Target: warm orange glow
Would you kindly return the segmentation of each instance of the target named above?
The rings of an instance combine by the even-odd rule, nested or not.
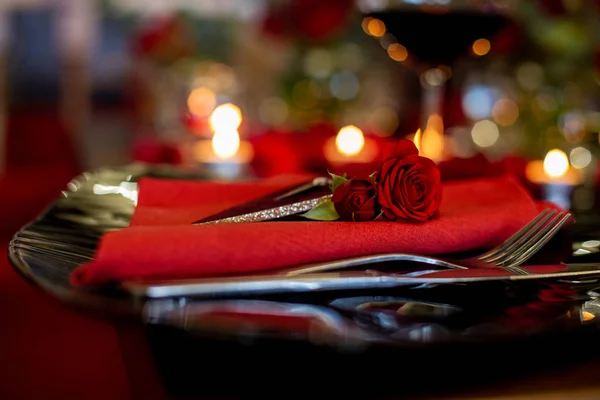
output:
[[[475,55],[482,56],[486,54],[490,51],[491,47],[491,45],[490,41],[484,38],[482,38],[475,41],[472,46],[472,50]]]
[[[374,19],[371,17],[365,17],[362,22],[361,25],[362,28],[365,33],[370,34],[369,29],[369,23]]]
[[[558,149],[554,149],[549,151],[545,157],[543,164],[544,172],[550,177],[555,178],[559,178],[565,175],[569,168],[569,161],[567,156],[562,150]]]
[[[234,131],[217,131],[214,135],[211,142],[213,151],[215,155],[219,158],[224,159],[228,159],[234,156],[237,152],[240,146],[240,139],[239,135],[237,131],[233,130]]]
[[[242,121],[242,115],[240,109],[236,106],[230,103],[219,105],[212,113],[209,122],[213,131],[215,132],[220,131],[232,131],[236,130],[240,125]]]
[[[408,52],[406,48],[402,45],[398,43],[394,43],[389,46],[387,50],[389,57],[396,61],[400,62],[405,61],[408,57]]]
[[[352,156],[358,154],[364,148],[365,141],[363,133],[360,129],[352,125],[341,128],[336,137],[335,143],[338,150],[341,154],[348,156]]]
[[[583,311],[581,317],[582,320],[585,321],[589,321],[594,319],[595,317],[595,315],[587,311]]]
[[[556,177],[550,176],[545,170],[543,160],[532,160],[526,165],[525,175],[528,181],[538,184],[557,183],[572,185],[576,185],[581,183],[583,178],[582,171],[574,168],[568,168],[562,176]]]
[[[193,90],[188,97],[187,104],[189,111],[193,114],[198,117],[204,117],[210,114],[213,110],[216,104],[216,98],[214,92],[207,88],[201,87]]]
[[[331,137],[324,143],[323,151],[325,159],[330,163],[340,165],[350,163],[369,163],[375,160],[379,152],[379,147],[376,141],[368,138],[364,138],[364,146],[359,153],[352,155],[348,155],[341,152],[337,146],[336,141],[336,137]]]
[[[195,142],[192,146],[192,155],[195,161],[202,163],[228,163],[243,164],[251,162],[254,156],[253,148],[251,143],[243,140],[239,141],[236,152],[232,156],[224,157],[217,155],[217,152],[221,152],[221,155],[227,155],[235,145],[236,139],[232,137],[233,147],[231,143],[223,143],[228,141],[227,134],[223,135],[222,133],[212,140],[202,139]],[[223,144],[226,150],[222,151]],[[230,149],[226,148],[230,145]]]
[[[386,27],[384,23],[380,20],[375,18],[373,18],[368,22],[367,26],[368,34],[369,34],[375,37],[379,37],[383,36],[386,32]]]
[[[442,117],[438,114],[432,114],[428,119],[427,123],[426,130],[434,130],[442,134],[444,130],[444,126]]]
[[[421,129],[418,129],[411,139],[417,148],[420,154],[421,149],[422,137]]]
[[[431,159],[436,162],[441,160],[442,158],[444,146],[444,139],[443,134],[444,130],[443,121],[440,115],[436,114],[432,114],[429,118],[425,129],[422,133],[420,140],[420,145],[416,146],[419,150],[420,155]]]

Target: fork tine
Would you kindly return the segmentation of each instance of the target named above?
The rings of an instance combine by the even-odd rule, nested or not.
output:
[[[505,266],[512,267],[516,265],[520,265],[526,261],[538,251],[542,247],[565,225],[574,221],[572,214],[568,213],[560,213],[563,214],[562,218],[543,234],[539,236],[538,240],[531,246],[528,248],[524,246],[525,251],[521,253],[522,254],[517,257],[510,262]]]
[[[530,222],[498,246],[490,250],[477,258],[480,260],[488,262],[493,262],[502,257],[516,245],[518,245],[529,238],[536,231],[533,229],[540,225],[544,225],[547,221],[557,211],[549,209],[545,209]]]
[[[564,215],[564,212],[559,212],[542,225],[538,226],[532,230],[531,234],[527,240],[521,241],[519,243],[515,243],[502,257],[498,257],[495,261],[496,264],[505,265],[511,262],[522,255],[526,251],[537,242],[561,220]]]
[[[528,271],[519,266],[504,266],[500,267],[511,273],[515,275],[528,275],[529,273]]]

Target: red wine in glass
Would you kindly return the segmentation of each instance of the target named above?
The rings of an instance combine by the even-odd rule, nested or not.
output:
[[[514,0],[357,0],[357,4],[365,16],[373,18],[366,26],[370,26],[372,21],[380,20],[385,26],[385,31],[393,37],[381,42],[384,47],[396,42],[406,49],[408,56],[395,58],[391,52],[390,57],[402,62],[420,76],[422,93],[421,98],[421,133],[435,130],[437,134],[443,134],[442,102],[446,80],[450,76],[448,68],[440,68],[441,64],[447,67],[453,66],[458,59],[468,55],[471,49],[479,55],[485,54],[489,48],[478,52],[473,45],[478,39],[492,39],[509,21],[508,17],[514,7]],[[415,143],[421,148],[416,139],[424,140],[415,134]],[[374,36],[382,36],[365,29]],[[387,47],[389,53],[392,48]]]
[[[391,33],[419,62],[432,66],[441,64],[452,65],[457,59],[467,55],[470,48],[475,41],[482,38],[489,39],[501,31],[508,21],[503,14],[491,12],[482,12],[471,10],[449,10],[445,12],[429,12],[420,10],[397,8],[389,8],[382,11],[368,14],[368,16],[379,19],[385,24],[387,32]]]

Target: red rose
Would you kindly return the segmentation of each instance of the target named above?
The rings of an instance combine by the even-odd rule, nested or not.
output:
[[[423,222],[437,215],[440,206],[442,190],[440,172],[437,166],[431,159],[418,156],[418,150],[410,140],[404,139],[399,141],[391,156],[385,157],[378,175],[378,195],[382,213],[388,220],[403,221],[414,221]]]
[[[369,178],[353,178],[338,186],[333,193],[332,199],[335,209],[341,220],[352,221],[369,221],[375,219],[378,215],[378,208],[376,199],[377,193],[377,188],[373,181]]]

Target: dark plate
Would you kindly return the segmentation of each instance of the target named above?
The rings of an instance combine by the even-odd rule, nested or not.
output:
[[[100,312],[107,316],[125,316],[149,325],[197,333],[207,337],[227,338],[242,343],[257,340],[281,340],[323,346],[346,352],[365,352],[374,346],[419,349],[448,344],[476,344],[576,332],[595,326],[600,303],[592,293],[600,284],[593,281],[575,285],[557,281],[497,282],[413,288],[400,288],[375,291],[342,291],[289,295],[269,295],[240,298],[218,298],[208,299],[176,298],[157,300],[134,298],[116,290],[94,291],[70,287],[69,276],[73,269],[92,258],[101,235],[107,231],[126,227],[134,211],[137,192],[136,180],[141,176],[192,178],[198,177],[172,168],[133,165],[86,173],[73,179],[60,197],[37,219],[18,232],[10,243],[9,256],[15,269],[35,285],[69,305],[82,308],[87,312]],[[578,253],[587,239],[587,248],[593,247],[589,237],[578,237],[571,252]],[[577,225],[564,235],[577,235]],[[559,248],[555,242],[549,248]]]

